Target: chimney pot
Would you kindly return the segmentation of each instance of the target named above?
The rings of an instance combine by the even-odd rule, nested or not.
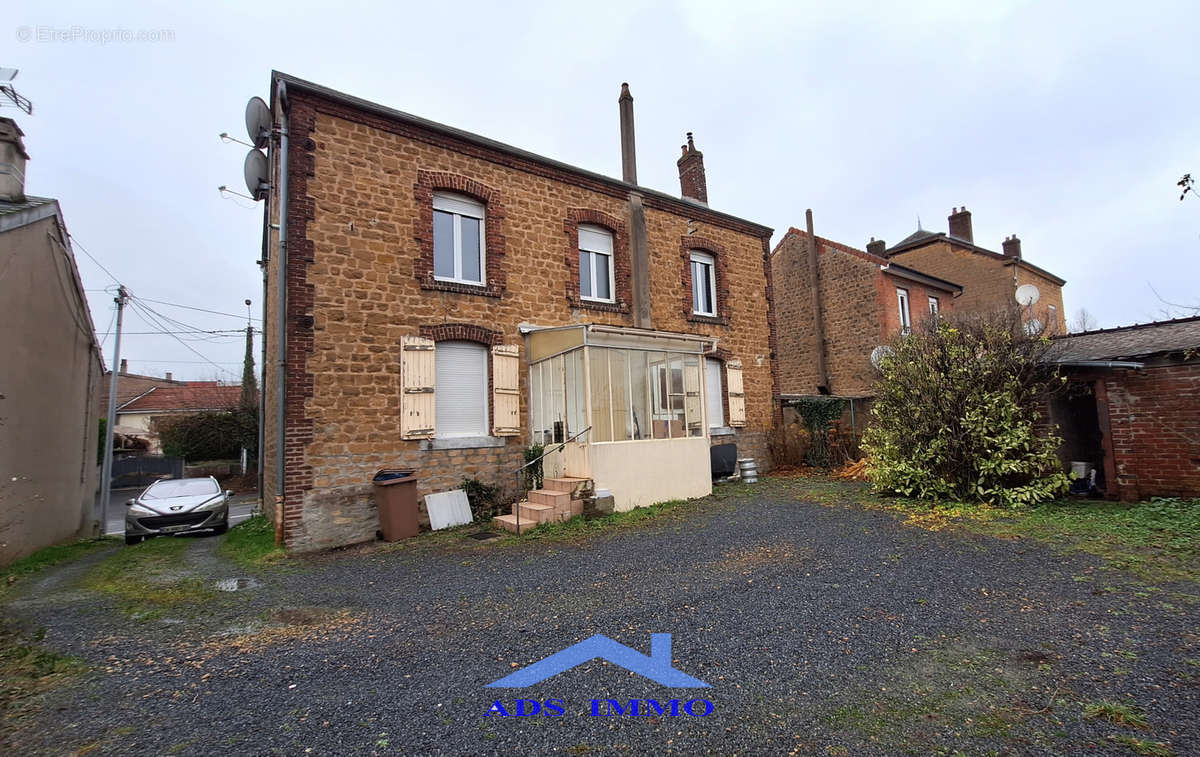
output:
[[[11,202],[24,202],[26,198],[24,188],[25,182],[26,162],[29,158],[23,143],[23,132],[12,118],[0,118],[0,200]]]
[[[166,372],[165,375],[166,380],[170,381],[171,379],[172,381],[172,372]]]
[[[1015,234],[1004,240],[1002,247],[1003,254],[1007,257],[1021,257],[1021,243],[1019,238]]]
[[[870,254],[879,257],[885,257],[886,243],[882,240],[876,240],[873,236],[866,247],[866,251]]]
[[[622,168],[622,178],[626,183],[637,184],[635,139],[633,109],[633,99],[627,83],[622,83],[619,101],[620,133]]]
[[[971,214],[967,209],[965,205],[960,208],[954,208],[952,214],[948,217],[949,227],[949,235],[973,244],[973,234]]]
[[[706,178],[703,160],[703,153],[695,148],[692,132],[687,132],[687,143],[682,146],[682,155],[677,162],[680,179],[682,196],[702,203],[707,205],[707,193]]]
[[[120,361],[119,373],[128,373],[127,359],[122,358]]]

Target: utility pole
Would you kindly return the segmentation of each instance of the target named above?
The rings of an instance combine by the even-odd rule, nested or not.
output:
[[[117,306],[116,333],[107,409],[105,451],[102,463],[101,486],[101,508],[102,512],[101,535],[106,534],[109,499],[111,495],[111,486],[114,439],[114,433],[120,359],[120,350],[123,321],[123,311],[128,295],[122,284],[118,289],[118,294],[114,301]]]

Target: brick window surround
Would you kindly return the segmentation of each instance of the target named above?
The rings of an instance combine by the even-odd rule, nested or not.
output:
[[[698,236],[681,236],[680,253],[682,264],[683,314],[688,322],[712,324],[726,326],[731,325],[728,313],[729,293],[727,270],[727,253],[725,248],[717,242]],[[691,255],[693,251],[705,252],[713,256],[715,262],[714,271],[716,282],[716,316],[697,315],[694,311]]]
[[[479,182],[457,174],[446,172],[419,170],[414,190],[419,216],[415,235],[419,248],[414,274],[423,289],[444,291],[493,297],[502,297],[506,287],[506,276],[503,264],[506,247],[503,233],[505,210],[498,191]],[[482,286],[436,280],[434,271],[433,193],[440,190],[458,193],[471,197],[484,204],[485,252],[486,284]]]
[[[566,262],[568,271],[566,294],[569,304],[574,308],[629,314],[632,297],[631,288],[631,264],[628,246],[628,236],[625,222],[616,217],[597,210],[581,208],[569,208],[564,223],[564,230],[567,236]],[[582,299],[580,295],[579,231],[579,224],[591,224],[608,230],[613,236],[613,257],[612,264],[615,287],[613,304]]]
[[[478,343],[489,347],[503,344],[503,332],[474,324],[458,323],[442,323],[444,324],[423,325],[419,327],[419,335],[434,342],[449,341],[464,341]],[[494,414],[492,357],[489,349],[486,362],[488,410],[486,436],[492,435],[494,428]]]

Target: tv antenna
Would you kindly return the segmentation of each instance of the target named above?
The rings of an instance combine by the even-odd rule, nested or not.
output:
[[[19,72],[17,68],[8,68],[0,67],[0,94],[6,99],[0,99],[0,106],[13,105],[28,114],[32,114],[33,106],[31,101],[16,91],[13,82]]]

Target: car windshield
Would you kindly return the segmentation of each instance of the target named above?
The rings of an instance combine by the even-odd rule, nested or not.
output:
[[[219,492],[219,487],[213,479],[183,479],[160,481],[152,485],[143,495],[143,499],[160,499],[209,494],[215,494]]]

